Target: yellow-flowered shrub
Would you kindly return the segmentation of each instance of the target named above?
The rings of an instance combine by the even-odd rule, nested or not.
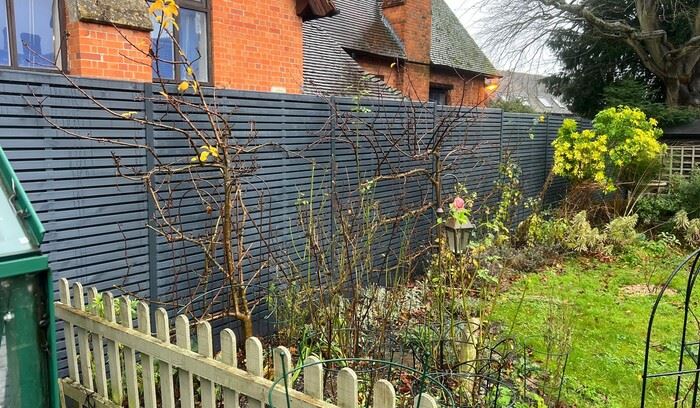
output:
[[[640,110],[627,107],[619,107],[602,110],[593,120],[593,130],[579,131],[577,122],[569,118],[564,121],[553,144],[554,150],[554,173],[576,182],[585,181],[593,181],[608,191],[615,190],[615,180],[629,168],[656,160],[666,147],[657,140],[662,134],[655,119],[649,118]]]

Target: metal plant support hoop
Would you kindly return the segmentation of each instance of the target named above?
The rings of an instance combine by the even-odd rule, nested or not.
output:
[[[642,379],[641,402],[641,407],[645,408],[650,379],[676,378],[674,403],[673,407],[685,406],[696,407],[698,402],[700,371],[700,333],[696,333],[695,338],[688,339],[689,318],[696,319],[696,315],[693,311],[691,298],[700,270],[700,248],[685,259],[672,273],[661,288],[652,309],[649,320],[646,341]],[[683,312],[684,316],[677,370],[649,373],[650,352],[652,340],[652,334],[657,310],[663,299],[664,295],[674,281],[687,267],[688,274]],[[681,379],[693,376],[692,389],[687,393],[681,396]],[[695,368],[688,368],[685,363],[685,357],[690,357],[695,364]],[[690,396],[692,405],[686,405],[686,400]]]

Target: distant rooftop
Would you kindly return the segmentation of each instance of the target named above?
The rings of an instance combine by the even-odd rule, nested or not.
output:
[[[533,74],[509,71],[502,71],[503,77],[495,97],[502,100],[519,100],[539,113],[572,114],[566,105],[557,97],[548,91],[543,81],[546,77],[542,75]]]

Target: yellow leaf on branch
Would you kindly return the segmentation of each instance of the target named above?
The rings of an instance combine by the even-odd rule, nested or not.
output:
[[[181,92],[181,93],[186,91],[190,87],[190,83],[187,81],[182,81],[178,86],[178,91]]]

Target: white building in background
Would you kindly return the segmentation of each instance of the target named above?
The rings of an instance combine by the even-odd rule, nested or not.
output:
[[[499,87],[494,96],[497,100],[513,101],[517,100],[530,107],[536,112],[541,113],[572,114],[566,105],[560,99],[549,92],[542,80],[547,77],[541,75],[508,71],[502,71],[503,77]]]

